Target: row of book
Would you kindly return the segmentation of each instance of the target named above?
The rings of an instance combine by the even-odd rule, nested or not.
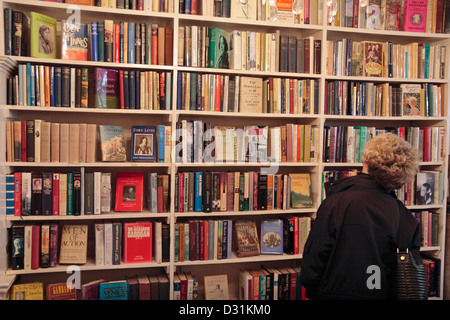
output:
[[[374,127],[362,126],[325,126],[323,138],[323,161],[333,163],[343,162],[346,163],[361,162],[362,153],[366,143],[370,138],[382,133],[388,132],[392,132],[404,138],[418,153],[419,161],[426,162],[435,162],[442,161],[445,153],[445,137],[446,133],[444,127],[403,127],[380,129]]]
[[[325,106],[324,113],[334,115],[373,116],[410,116],[437,117],[445,115],[444,89],[444,85],[435,85],[430,83],[418,84],[402,84],[394,86],[388,83],[359,82],[347,81],[332,81],[328,80],[326,83]]]
[[[445,79],[445,75],[446,45],[436,44],[413,42],[406,44],[395,44],[390,41],[385,42],[369,41],[356,41],[349,38],[345,38],[341,40],[327,41],[327,74],[337,76],[362,76],[417,79]]]
[[[322,1],[314,1],[306,0],[302,1],[303,10],[299,11],[293,8],[293,1],[285,1],[277,0],[272,3],[262,0],[249,1],[245,2],[233,0],[207,1],[206,0],[180,0],[179,5],[179,13],[208,16],[211,17],[225,17],[235,19],[241,19],[265,21],[275,21],[300,24],[321,24],[322,19],[323,5]]]
[[[317,127],[311,125],[295,124],[289,124],[275,127],[263,126],[244,126],[244,128],[238,128],[231,126],[216,126],[200,120],[183,120],[176,123],[175,142],[175,163],[248,162],[314,162],[318,160],[319,133]]]
[[[439,33],[448,33],[447,27],[449,5],[443,0],[413,1],[415,0],[392,0],[386,1],[374,0],[370,0],[364,3],[352,0],[335,0],[335,5],[328,8],[329,25],[354,28],[363,28],[377,30],[405,31],[414,32]]]
[[[233,252],[239,257],[252,256],[263,254],[301,254],[310,231],[311,221],[310,217],[287,216],[275,219],[264,219],[259,222],[252,220],[232,220],[228,218],[222,219],[201,219],[175,223],[175,257],[175,262],[202,260],[211,260],[230,259],[234,257]]]
[[[85,167],[79,170],[74,172],[17,172],[6,175],[6,214],[17,216],[39,215],[48,216],[69,216],[107,214],[114,211],[142,211],[146,198],[149,212],[153,213],[169,211],[169,175],[148,172],[144,180],[144,173],[117,173],[115,184],[116,193],[114,199],[111,192],[113,183],[111,172],[86,172]]]
[[[254,269],[244,268],[240,269],[239,274],[239,300],[308,300],[305,296],[305,291],[299,280],[301,267],[300,266],[288,267],[269,267],[264,265],[259,268],[252,268]]]
[[[318,80],[269,77],[268,79],[249,77],[214,74],[204,74],[184,72],[178,73],[177,110],[214,111],[221,112],[275,113],[282,114],[313,114],[318,112]]]
[[[420,231],[421,247],[439,246],[439,213],[428,211],[413,211],[412,214],[418,222],[420,226]]]
[[[124,280],[107,281],[103,279],[96,280],[86,283],[82,283],[79,291],[74,285],[70,286],[66,283],[53,283],[45,285],[41,282],[14,284],[11,289],[10,300],[169,300],[170,296],[170,288],[168,275],[164,273],[153,273],[146,275],[142,275],[129,277]]]
[[[175,212],[232,212],[266,210],[285,210],[297,208],[306,208],[314,206],[311,191],[311,179],[309,173],[271,174],[265,174],[258,172],[251,171],[249,172],[186,172],[178,173],[175,177],[175,194],[174,198]]]
[[[423,255],[421,260],[423,261],[428,282],[428,297],[440,297],[442,293],[440,288],[441,278],[441,260],[437,258]]]
[[[95,223],[94,229],[95,235],[95,265],[100,266],[104,266],[119,265],[123,263],[151,263],[149,262],[161,263],[169,261],[169,254],[170,238],[169,225],[158,221],[141,221],[137,222],[109,222]]]
[[[133,1],[127,0],[54,0],[54,2],[79,5],[96,6],[100,7],[109,8],[125,9],[147,11],[158,12],[162,12],[173,13],[174,7],[174,0],[137,0]]]
[[[83,108],[93,107],[98,108],[156,110],[171,110],[172,72],[121,70],[94,68],[90,73],[88,68],[81,68],[46,65],[34,65],[27,63],[18,66],[7,79],[7,105],[54,107]]]

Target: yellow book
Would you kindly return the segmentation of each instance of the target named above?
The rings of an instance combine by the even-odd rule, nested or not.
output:
[[[35,282],[33,283],[19,284],[13,285],[12,289],[11,300],[44,300],[44,294],[43,283],[39,282]]]

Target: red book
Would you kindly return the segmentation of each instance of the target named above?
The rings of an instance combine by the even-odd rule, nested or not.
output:
[[[444,0],[437,0],[437,4],[436,23],[436,28],[435,33],[443,33],[443,14],[445,9],[444,4]]]
[[[191,0],[191,10],[190,14],[195,15],[197,14],[197,0]]]
[[[220,96],[221,98],[221,76],[219,75],[215,75],[215,111],[221,112]]]
[[[41,233],[39,225],[33,225],[32,230],[32,238],[31,267],[34,271],[34,269],[39,269],[40,265],[40,233]]]
[[[129,172],[120,172],[117,174],[116,185],[115,211],[142,211],[143,207],[143,183],[144,177],[142,172],[135,172],[137,173]]]
[[[203,221],[200,221],[199,224],[199,260],[205,260],[204,247],[205,229]]]
[[[432,138],[431,127],[422,127],[421,130],[423,130],[423,161],[426,162],[431,161],[431,154]]]
[[[359,5],[360,1],[358,0],[353,0],[353,28],[358,28],[358,24],[359,10]]]
[[[292,79],[289,79],[289,101],[290,103],[289,108],[289,112],[290,114],[294,114],[294,79],[290,78]]]
[[[184,173],[180,173],[179,176],[179,190],[178,209],[179,207],[178,212],[184,212]]]
[[[427,9],[428,5],[427,0],[404,0],[404,4],[403,27],[403,31],[416,32],[425,32],[427,23],[426,19],[427,17]]]
[[[123,70],[119,70],[119,94],[120,99],[119,101],[120,105],[120,109],[124,109],[125,107],[124,87],[124,72]]]
[[[297,138],[296,136],[297,142],[297,162],[301,162],[301,151],[302,143],[301,143],[303,136],[302,138],[301,131],[301,125],[297,125]]]
[[[53,173],[52,192],[52,200],[53,198],[52,205],[52,215],[59,215],[59,182],[60,174],[58,173]]]
[[[196,253],[195,248],[196,250],[196,222],[194,221],[190,221],[189,224],[189,246],[190,246],[189,250],[190,250],[189,254],[189,259],[190,261],[194,261],[197,260]]]
[[[26,129],[26,121],[21,121],[21,161],[23,162],[27,162],[27,143],[26,138],[27,134]]]
[[[158,25],[154,24],[152,26],[152,64],[156,65],[157,63],[158,65]]]
[[[163,177],[162,175],[158,175],[157,178],[157,209],[158,213],[160,213],[164,212],[164,205],[163,207],[164,201],[164,196],[163,181]]]
[[[188,281],[185,275],[181,272],[179,275],[180,279],[180,300],[187,300],[187,299]]]
[[[296,300],[297,292],[297,273],[295,270],[289,269],[290,273],[290,277],[289,294],[289,300]]]
[[[207,221],[203,221],[204,229],[204,260],[209,260],[209,231],[210,233],[209,226],[209,222]]]
[[[152,222],[128,222],[123,225],[124,228],[123,233],[124,242],[123,253],[123,257],[124,263],[143,263],[152,261]]]
[[[120,24],[114,24],[114,62],[116,63],[120,63]]]
[[[21,216],[21,172],[15,172],[14,175],[14,216]]]
[[[171,28],[167,27],[165,30],[165,65],[167,65],[171,66],[173,63],[173,28]]]

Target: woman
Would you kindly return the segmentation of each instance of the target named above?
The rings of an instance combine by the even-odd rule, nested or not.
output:
[[[391,191],[400,187],[414,177],[418,170],[418,160],[417,153],[411,149],[408,143],[394,134],[389,133],[377,136],[368,141],[364,150],[362,160],[363,166],[362,173],[342,180],[333,185],[319,209],[306,244],[301,269],[300,282],[305,288],[307,298],[314,299],[386,299],[390,297],[389,279],[395,263],[397,244],[396,238],[399,227],[406,228],[409,241],[413,248],[414,255],[420,257],[418,251],[420,244],[418,224],[412,215],[403,210]],[[400,213],[406,215],[406,225],[399,226]]]

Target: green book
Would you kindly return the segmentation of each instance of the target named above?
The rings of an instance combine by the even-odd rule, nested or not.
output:
[[[30,30],[31,40],[30,39],[31,48],[30,53],[32,57],[43,58],[50,58],[57,59],[57,45],[56,41],[57,24],[57,20],[51,17],[34,12],[30,12],[30,18],[31,32]]]
[[[67,215],[73,215],[73,174],[74,173],[71,172],[67,173]]]
[[[213,27],[209,29],[209,68],[222,68],[229,69],[229,46],[230,34],[222,29]]]
[[[148,64],[152,64],[152,25],[150,24],[146,24],[146,40],[145,42],[146,46],[145,53],[146,51],[145,58],[145,63]]]
[[[105,61],[104,56],[104,23],[103,21],[99,21],[97,24],[98,40],[98,61],[102,61],[101,62]]]

